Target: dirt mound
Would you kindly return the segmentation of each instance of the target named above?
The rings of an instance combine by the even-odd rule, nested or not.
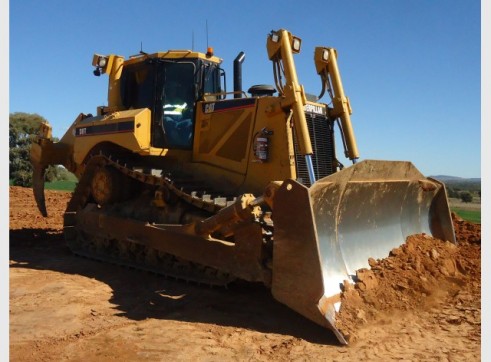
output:
[[[403,245],[392,250],[387,258],[377,260],[369,259],[370,269],[361,269],[356,272],[356,281],[354,285],[345,282],[341,299],[342,305],[335,324],[350,341],[355,341],[359,330],[366,324],[377,320],[390,313],[406,311],[419,313],[423,310],[429,310],[443,303],[457,305],[463,313],[450,315],[448,320],[452,323],[469,323],[476,326],[475,334],[480,335],[480,327],[481,249],[480,244],[481,240],[480,225],[472,224],[452,214],[458,245],[423,234],[410,236]]]
[[[452,217],[455,231],[457,239],[459,243],[476,243],[481,244],[481,225],[468,222],[464,220],[454,213],[452,213]]]

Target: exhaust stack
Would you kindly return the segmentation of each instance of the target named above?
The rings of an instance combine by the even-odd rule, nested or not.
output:
[[[234,61],[233,65],[234,71],[234,92],[239,92],[234,94],[234,98],[242,98],[242,94],[240,92],[242,92],[242,64],[245,58],[245,54],[242,50],[237,56]]]

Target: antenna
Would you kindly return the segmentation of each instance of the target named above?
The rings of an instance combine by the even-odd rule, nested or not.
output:
[[[194,34],[194,30],[192,30],[192,51],[194,51],[194,41],[195,43]]]
[[[138,54],[128,56],[131,58],[140,57],[142,55],[148,55],[148,53],[144,52],[143,49],[143,44],[141,40],[140,45],[140,50]]]
[[[146,55],[147,55],[147,53],[143,51],[142,41],[141,40],[141,45],[139,54]]]
[[[208,36],[208,22],[206,18],[206,37],[207,49],[206,56],[209,57],[213,56],[213,48],[211,47],[209,47]]]

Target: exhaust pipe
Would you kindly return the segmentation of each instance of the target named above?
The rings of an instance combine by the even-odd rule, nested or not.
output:
[[[240,92],[242,92],[242,64],[245,58],[245,54],[242,50],[235,59],[233,64],[234,72],[234,92],[238,92],[234,94],[234,98],[242,98],[242,94]]]

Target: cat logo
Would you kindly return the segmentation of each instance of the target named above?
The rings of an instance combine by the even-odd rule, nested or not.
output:
[[[319,106],[321,105],[306,104],[304,108],[304,111],[310,113],[318,114],[321,115],[325,115],[326,113],[325,107]]]
[[[209,104],[205,104],[204,111],[205,115],[206,114],[214,112],[215,104],[216,103],[207,103]]]

